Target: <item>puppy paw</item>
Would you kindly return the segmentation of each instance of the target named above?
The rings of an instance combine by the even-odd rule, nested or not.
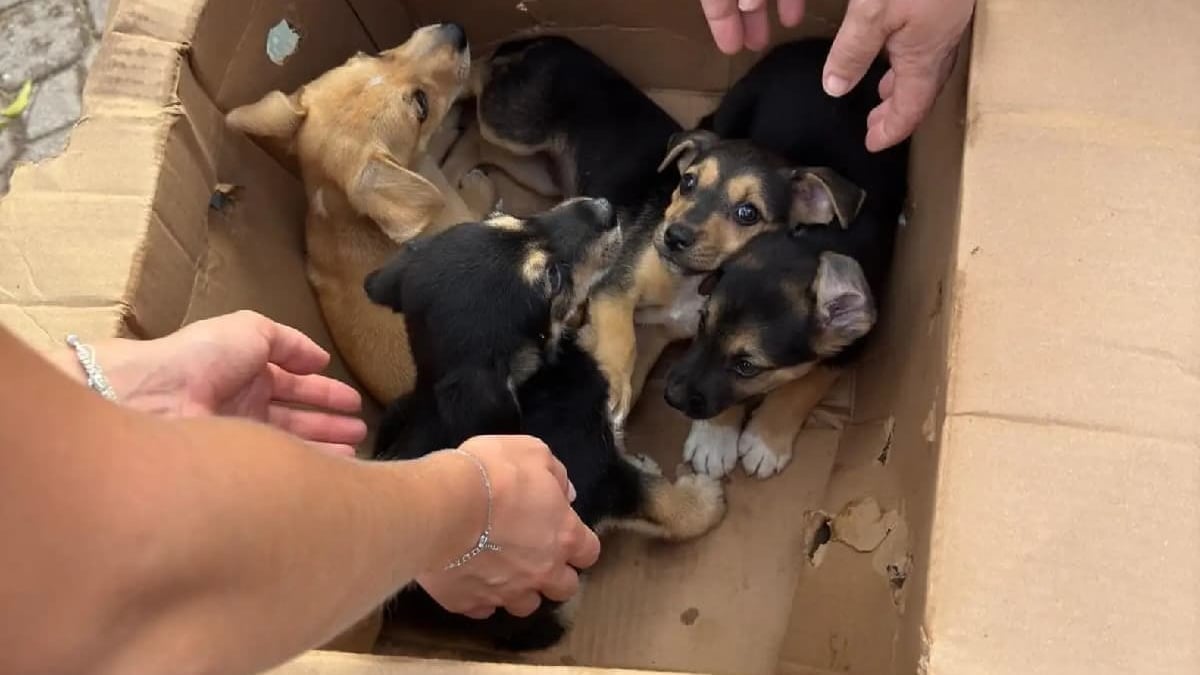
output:
[[[632,406],[632,388],[628,383],[630,378],[620,378],[625,383],[622,385],[610,385],[609,406],[610,417],[614,425],[619,428],[623,427]]]
[[[697,473],[716,478],[722,477],[730,473],[736,465],[738,458],[738,448],[739,430],[734,428],[707,421],[695,421],[692,426],[684,448],[684,460],[689,462]]]
[[[459,192],[469,209],[480,218],[495,211],[499,201],[495,184],[484,170],[477,168],[466,173],[459,183]]]
[[[747,474],[760,480],[769,478],[781,472],[788,464],[792,458],[790,438],[786,444],[767,436],[760,435],[752,424],[741,434],[738,444],[738,453],[740,457],[742,466]]]
[[[668,523],[672,539],[683,540],[698,537],[712,530],[724,517],[727,508],[723,486],[717,479],[705,475],[693,474],[680,477],[672,486],[677,500],[674,510],[676,516]]]

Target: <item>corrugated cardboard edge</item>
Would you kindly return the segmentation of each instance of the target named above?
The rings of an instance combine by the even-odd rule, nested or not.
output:
[[[140,270],[151,236],[172,237],[154,213],[154,197],[163,178],[168,139],[180,113],[176,95],[181,61],[204,4],[203,0],[124,0],[109,10],[110,20],[92,72],[108,76],[90,78],[83,97],[84,114],[61,157],[16,168],[10,193],[0,202],[0,252],[5,260],[23,260],[25,264],[0,270],[0,320],[36,348],[57,345],[68,330],[87,338],[121,335],[152,337],[157,331],[140,325],[131,301],[156,280]],[[198,252],[179,241],[184,257],[194,257]],[[58,246],[38,246],[36,242],[53,237]]]
[[[392,657],[367,656],[325,651],[312,651],[264,675],[397,675],[401,673],[419,673],[426,675],[525,675],[536,672],[540,675],[645,675],[655,671],[642,671],[615,669],[600,669],[572,666],[532,666],[512,664],[483,663]],[[690,675],[685,672],[677,675]]]

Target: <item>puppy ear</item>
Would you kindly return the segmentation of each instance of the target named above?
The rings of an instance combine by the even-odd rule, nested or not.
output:
[[[793,226],[801,225],[828,224],[836,219],[843,229],[847,228],[857,215],[865,199],[866,192],[829,168],[821,167],[788,169],[792,190],[792,204],[790,222]]]
[[[510,385],[507,374],[497,367],[476,366],[462,366],[440,379],[435,385],[434,390],[439,416],[456,443],[475,436],[490,434],[511,434],[520,432],[520,412],[514,389]]]
[[[711,296],[720,280],[723,273],[720,269],[709,274],[709,275],[702,280],[698,288],[699,295],[706,297]]]
[[[672,162],[676,162],[681,173],[694,163],[698,156],[709,149],[719,140],[718,136],[710,131],[698,129],[690,131],[678,132],[670,138],[668,152],[658,169],[660,173],[667,169]]]
[[[360,213],[373,219],[387,236],[396,243],[403,243],[422,233],[440,213],[445,206],[445,199],[441,192],[429,181],[420,175],[400,165],[394,157],[387,152],[381,151],[372,155],[352,185],[346,188],[352,207]]]
[[[373,303],[389,308],[398,313],[404,313],[403,300],[403,279],[406,272],[422,244],[411,240],[402,246],[397,254],[383,267],[369,273],[364,280],[363,286],[366,294]]]
[[[306,111],[300,102],[299,92],[290,96],[278,91],[272,91],[256,102],[232,110],[225,116],[228,126],[249,135],[284,140],[291,140],[306,117]]]
[[[873,327],[877,318],[875,303],[861,266],[853,258],[828,251],[822,254],[813,287],[816,304],[814,309],[817,328],[812,347],[820,357],[831,357],[867,334]]]

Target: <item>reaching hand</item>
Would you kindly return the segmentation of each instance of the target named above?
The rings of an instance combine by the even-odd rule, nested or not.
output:
[[[881,103],[868,116],[867,148],[872,151],[884,150],[908,138],[928,113],[954,65],[958,45],[969,23],[975,7],[975,0],[850,0],[844,20],[835,39],[823,73],[824,90],[831,96],[841,96],[853,89],[885,46],[891,67],[879,85]],[[718,48],[730,55],[745,47],[761,51],[769,42],[768,0],[700,0]],[[781,23],[786,26],[797,25],[804,16],[805,0],[777,0]]]
[[[576,570],[594,565],[601,551],[598,537],[581,522],[569,504],[575,496],[563,466],[542,442],[526,436],[474,438],[459,448],[477,458],[486,468],[492,487],[492,538],[502,549],[497,552],[485,552],[459,568],[437,571],[418,578],[419,584],[447,610],[483,620],[501,606],[515,616],[529,616],[540,606],[543,597],[564,602],[578,591],[579,581]],[[470,464],[469,457],[456,460]]]
[[[954,66],[958,45],[973,14],[975,0],[850,0],[844,22],[832,46],[823,76],[825,89],[832,96],[842,96],[858,83],[882,48],[886,46],[891,68],[878,85],[882,103],[872,111],[868,118],[867,148],[872,151],[884,150],[908,138],[928,113]]]
[[[352,387],[317,374],[329,364],[330,355],[302,333],[248,310],[193,323],[164,338],[146,341],[115,339],[94,343],[96,358],[123,405],[167,416],[190,417],[208,415],[237,416],[266,422],[336,454],[354,454],[351,446],[365,439],[367,426],[359,419],[342,415],[357,413],[361,408],[361,397]],[[82,375],[72,354],[63,354],[59,364],[70,374]],[[297,410],[293,405],[309,407],[313,410]]]

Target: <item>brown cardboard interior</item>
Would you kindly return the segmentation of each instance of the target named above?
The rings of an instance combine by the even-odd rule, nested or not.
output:
[[[1193,36],[1200,30],[1200,11],[1192,0],[1171,0],[1146,13],[1128,3],[1097,2],[1080,9],[1052,2],[980,2],[972,43],[914,145],[910,210],[899,240],[893,286],[876,347],[830,405],[845,419],[841,429],[813,428],[799,439],[794,463],[783,476],[764,483],[733,479],[729,520],[713,535],[691,545],[670,547],[614,536],[584,596],[578,627],[561,648],[520,660],[557,666],[532,671],[584,673],[595,667],[714,673],[1101,673],[1200,671],[1200,452],[1200,344],[1195,214],[1200,211],[1200,97],[1193,88],[1161,84],[1200,81]],[[695,0],[578,2],[566,0],[355,0],[299,3],[280,0],[121,0],[85,91],[85,115],[62,158],[18,171],[0,208],[0,321],[37,346],[51,346],[64,334],[159,336],[195,319],[248,306],[296,326],[328,346],[330,340],[303,272],[303,190],[288,166],[222,125],[221,113],[275,88],[288,90],[360,50],[401,42],[413,26],[450,18],[466,25],[477,57],[504,38],[535,29],[570,35],[602,55],[688,124],[755,58],[716,53]],[[281,668],[278,673],[509,673],[526,668],[316,653]],[[686,428],[651,383],[629,431],[630,447],[674,464]],[[844,2],[811,0],[805,25],[776,39],[834,32]],[[429,647],[406,635],[388,635],[381,652],[485,660],[497,656]],[[266,54],[267,31],[282,20],[301,37],[295,51],[276,64]]]

